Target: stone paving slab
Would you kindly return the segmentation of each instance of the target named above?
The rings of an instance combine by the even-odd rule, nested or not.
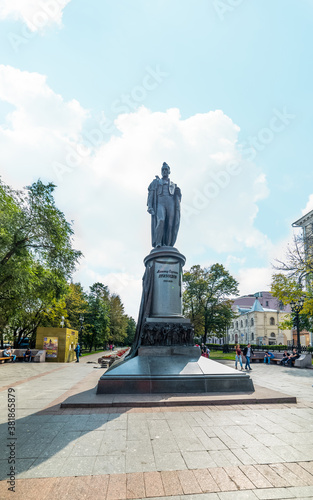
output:
[[[7,491],[7,451],[4,446],[0,462],[0,499],[5,500],[11,498],[27,500],[86,499],[138,499],[154,498],[222,500],[281,498],[313,498],[313,407],[312,370],[290,370],[274,366],[253,366],[252,376],[255,384],[263,391],[277,391],[298,399],[297,403],[256,404],[228,401],[228,405],[202,400],[200,404],[188,399],[181,405],[173,400],[174,405],[150,406],[145,398],[145,407],[131,407],[121,401],[114,407],[60,408],[60,403],[67,398],[90,390],[101,372],[91,363],[49,366],[45,364],[9,364],[1,366],[0,393],[0,437],[2,444],[7,438],[7,387],[14,387],[16,391],[17,427],[16,494]]]
[[[70,499],[89,498],[100,498],[104,500],[122,500],[130,498],[134,499],[165,498],[212,498],[236,500],[255,498],[261,499],[313,498],[313,475],[310,480],[311,485],[301,485],[295,488],[291,479],[286,480],[286,485],[278,487],[273,486],[266,488],[257,488],[255,484],[246,477],[240,469],[235,470],[219,468],[213,469],[189,470],[167,472],[152,472],[128,474],[116,474],[96,476],[48,478],[36,479],[23,479],[17,480],[15,496],[16,500],[28,498],[37,498],[41,500],[60,498]],[[0,485],[0,499],[6,500],[12,497],[12,493],[7,491],[6,485],[3,481]],[[60,491],[60,497],[56,493]]]

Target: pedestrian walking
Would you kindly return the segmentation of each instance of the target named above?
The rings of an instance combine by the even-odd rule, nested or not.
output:
[[[246,359],[245,367],[246,371],[247,369],[252,370],[251,366],[250,365],[250,361],[251,355],[254,355],[253,351],[251,347],[251,346],[250,342],[244,349],[243,351],[243,355],[244,355]]]

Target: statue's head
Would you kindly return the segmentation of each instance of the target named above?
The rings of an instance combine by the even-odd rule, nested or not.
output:
[[[169,165],[165,162],[164,162],[161,169],[162,176],[165,174],[163,173],[166,173],[167,170],[167,175],[171,174],[170,173],[170,169]]]

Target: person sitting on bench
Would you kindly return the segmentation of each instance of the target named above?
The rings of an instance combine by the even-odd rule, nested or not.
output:
[[[32,354],[30,349],[28,347],[24,354],[24,361],[32,362],[31,361]]]
[[[273,359],[275,357],[273,353],[269,351],[266,351],[265,354],[264,359],[264,363],[266,363],[266,361],[269,365],[272,358]]]
[[[13,357],[13,360],[11,361],[15,362],[16,358],[16,355],[13,354],[10,348],[10,347],[6,348],[5,348],[3,352],[3,356],[6,357]]]
[[[297,352],[296,348],[294,348],[292,353],[289,357],[288,361],[285,363],[290,367],[292,367],[295,360],[299,358],[300,356],[301,355]]]
[[[290,354],[285,350],[283,354],[283,357],[280,362],[280,365],[286,365],[287,362],[289,358]]]

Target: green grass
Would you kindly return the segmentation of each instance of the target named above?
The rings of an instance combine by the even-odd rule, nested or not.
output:
[[[235,352],[225,353],[224,353],[221,351],[217,351],[211,350],[210,353],[210,357],[211,359],[220,360],[230,360],[234,361],[235,359]]]
[[[217,351],[211,350],[210,353],[210,358],[216,360],[230,360],[235,361],[235,352],[228,353],[224,353],[221,351]],[[313,356],[312,358],[312,367],[313,365]]]
[[[102,349],[100,350],[92,351],[90,352],[86,352],[82,353],[82,356],[87,356],[92,354],[101,353],[99,352],[104,352],[104,350]]]

